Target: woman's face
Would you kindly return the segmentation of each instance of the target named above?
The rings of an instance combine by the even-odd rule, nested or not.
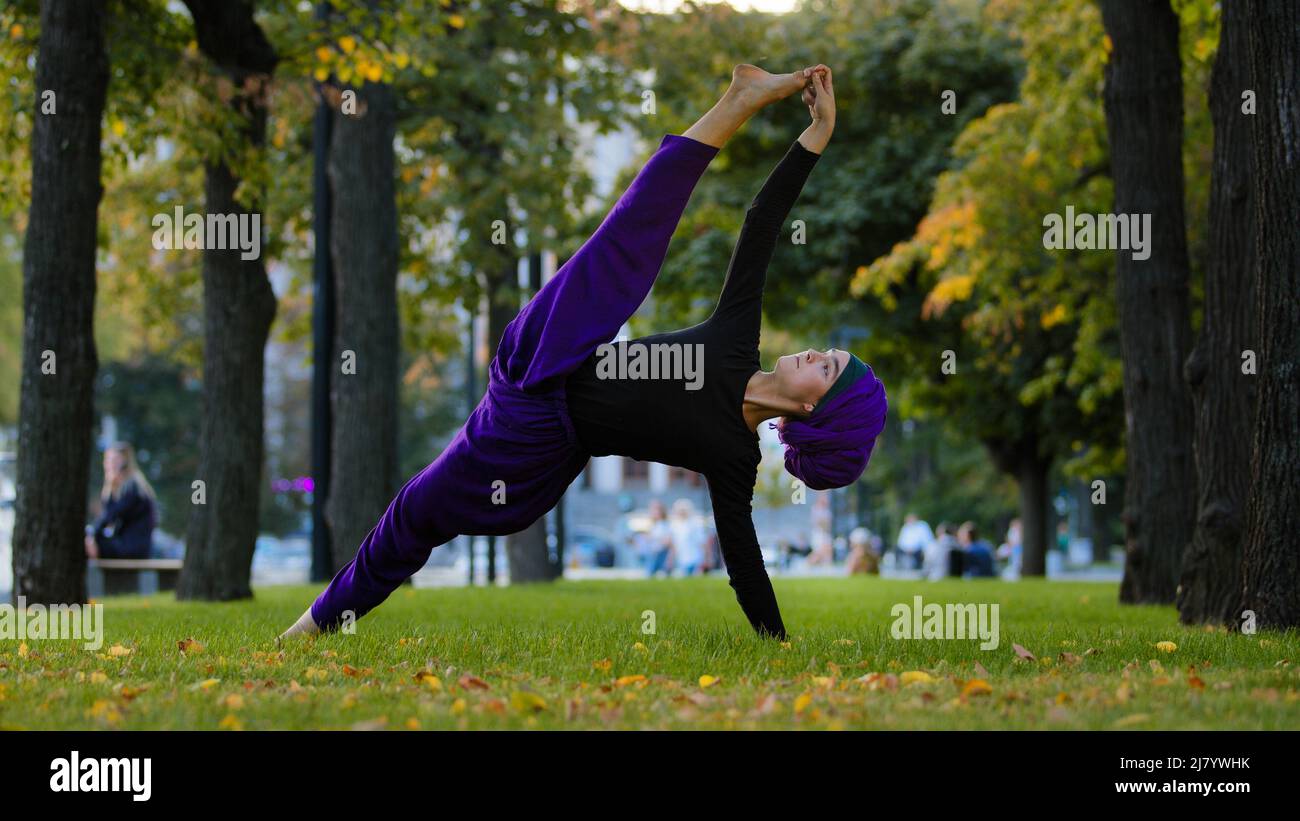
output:
[[[114,449],[110,449],[104,452],[103,465],[105,476],[109,481],[114,480],[120,476],[125,463],[124,457],[122,453]]]
[[[849,359],[848,352],[831,348],[824,352],[809,350],[780,357],[774,370],[782,393],[786,397],[802,404],[815,406],[838,378]]]

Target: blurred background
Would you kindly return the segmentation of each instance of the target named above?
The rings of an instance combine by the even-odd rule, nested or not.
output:
[[[1174,147],[1186,233],[1180,287],[1157,297],[1185,333],[1163,359],[1122,343],[1116,254],[1045,249],[1044,214],[1111,212],[1117,199],[1104,90],[1114,43],[1093,0],[909,0],[701,2],[442,0],[347,2],[109,0],[98,23],[103,46],[41,59],[42,27],[68,25],[72,44],[96,34],[54,4],[15,0],[0,12],[0,591],[13,590],[20,447],[60,439],[19,422],[32,318],[80,304],[94,333],[86,447],[60,455],[66,481],[31,492],[76,497],[66,508],[76,542],[103,517],[106,448],[127,441],[152,491],[156,518],[147,557],[174,562],[182,598],[240,598],[254,585],[325,579],[350,558],[402,482],[435,458],[482,396],[487,363],[506,322],[596,226],[664,133],[680,133],[724,91],[736,62],[783,72],[824,61],[835,71],[839,128],[791,216],[807,223],[807,244],[779,246],[768,276],[762,358],[807,346],[848,348],[873,366],[890,391],[889,421],[863,479],[841,491],[797,493],[767,426],[753,519],[773,573],[985,574],[984,562],[961,562],[971,546],[992,553],[988,574],[1120,579],[1125,571],[1124,500],[1150,501],[1127,486],[1125,368],[1178,370],[1213,298],[1202,283],[1215,258],[1210,216],[1214,136],[1208,87],[1221,40],[1218,2],[1172,2],[1180,134]],[[475,584],[595,575],[680,575],[721,569],[705,481],[691,471],[616,457],[594,458],[557,509],[523,535],[457,540],[436,550],[415,584]],[[624,330],[630,336],[691,325],[709,315],[749,200],[807,120],[794,100],[762,111],[722,152],[694,195],[652,297]],[[40,267],[85,235],[86,194],[59,188],[61,215],[34,240],[42,173],[41,91],[59,87],[57,117],[84,118],[103,186],[93,227],[93,271],[43,280]],[[260,214],[260,257],[158,245],[159,220],[179,212]],[[1179,531],[1129,537],[1189,543],[1195,514],[1196,472],[1162,477],[1185,522]],[[1184,385],[1169,419],[1144,409],[1139,423],[1172,428],[1191,460],[1191,392]],[[31,569],[34,589],[76,583],[76,560],[61,569]]]

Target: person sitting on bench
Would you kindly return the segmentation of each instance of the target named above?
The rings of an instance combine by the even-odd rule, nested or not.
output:
[[[100,497],[102,508],[84,541],[88,558],[119,559],[145,559],[151,556],[153,530],[157,523],[155,494],[150,484],[138,467],[132,446],[128,442],[120,441],[113,444],[105,451],[103,460],[104,482]]]

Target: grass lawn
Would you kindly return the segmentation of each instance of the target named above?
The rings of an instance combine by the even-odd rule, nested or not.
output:
[[[1173,607],[1119,607],[1114,584],[998,581],[921,583],[870,578],[776,579],[776,587],[791,640],[784,644],[754,636],[723,578],[670,581],[590,581],[518,588],[401,590],[356,625],[356,632],[295,641],[278,651],[273,640],[319,592],[318,586],[262,588],[253,601],[229,604],[178,604],[169,596],[113,598],[104,602],[105,645],[95,652],[74,641],[0,641],[0,729],[656,728],[1105,729],[1300,729],[1300,633],[1247,635],[1179,626]],[[891,637],[891,607],[920,593],[927,603],[999,603],[1000,646],[981,651],[978,640],[899,640]],[[641,632],[646,610],[655,611],[655,634]],[[1022,658],[1012,643],[1025,648],[1035,659]]]

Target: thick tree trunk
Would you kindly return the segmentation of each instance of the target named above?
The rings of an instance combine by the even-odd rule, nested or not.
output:
[[[1195,453],[1199,489],[1198,512],[1193,538],[1185,554],[1177,602],[1182,623],[1235,624],[1240,614],[1242,549],[1257,375],[1243,372],[1242,352],[1255,349],[1253,272],[1255,249],[1252,186],[1251,116],[1242,112],[1242,91],[1250,86],[1247,23],[1242,3],[1226,3],[1222,9],[1220,43],[1211,79],[1210,104],[1215,133],[1209,213],[1210,245],[1205,281],[1205,316],[1201,336],[1184,370],[1194,394],[1196,418]]]
[[[36,89],[54,91],[55,113],[36,112],[32,136],[32,189],[23,260],[24,325],[17,458],[17,494],[13,538],[13,594],[33,603],[74,603],[86,601],[84,535],[93,425],[93,385],[98,365],[92,326],[96,288],[97,210],[102,194],[100,140],[108,74],[104,37],[105,12],[102,4],[47,0],[41,4],[41,28],[36,70]]]
[[[1127,489],[1124,512],[1127,560],[1120,598],[1125,603],[1173,603],[1184,550],[1191,540],[1195,513],[1195,468],[1192,456],[1193,413],[1182,366],[1190,349],[1189,268],[1184,225],[1182,147],[1182,92],[1178,20],[1167,0],[1101,0],[1103,20],[1114,47],[1106,67],[1104,96],[1117,214],[1150,215],[1149,258],[1135,261],[1132,250],[1115,251],[1126,415]]]
[[[1254,611],[1258,626],[1282,629],[1300,626],[1300,83],[1300,5],[1292,2],[1248,2],[1251,88],[1257,96],[1258,110],[1254,123],[1256,249],[1255,274],[1259,369],[1259,389],[1253,437],[1250,489],[1244,543],[1244,608]]]
[[[263,477],[263,352],[277,305],[262,258],[243,260],[239,249],[204,248],[202,270],[204,301],[203,411],[199,478],[205,485],[205,504],[194,504],[187,533],[185,561],[177,591],[179,599],[228,600],[251,597],[250,572],[259,521],[259,491]],[[275,53],[253,19],[253,6],[246,0],[187,0],[201,51],[231,79],[236,90],[229,103],[245,123],[238,132],[252,147],[260,147],[264,140],[267,113],[265,91],[276,62]],[[224,161],[214,160],[206,165],[205,205],[207,214],[252,214],[257,212],[234,199],[240,180]]]
[[[327,516],[333,538],[335,571],[347,563],[387,508],[398,488],[397,448],[399,327],[396,288],[398,265],[398,234],[394,159],[395,105],[392,90],[386,85],[368,84],[357,90],[356,114],[335,113],[329,167],[333,203],[331,251],[336,289],[336,337],[334,355],[332,461]],[[350,352],[354,367],[342,368],[345,352]]]

